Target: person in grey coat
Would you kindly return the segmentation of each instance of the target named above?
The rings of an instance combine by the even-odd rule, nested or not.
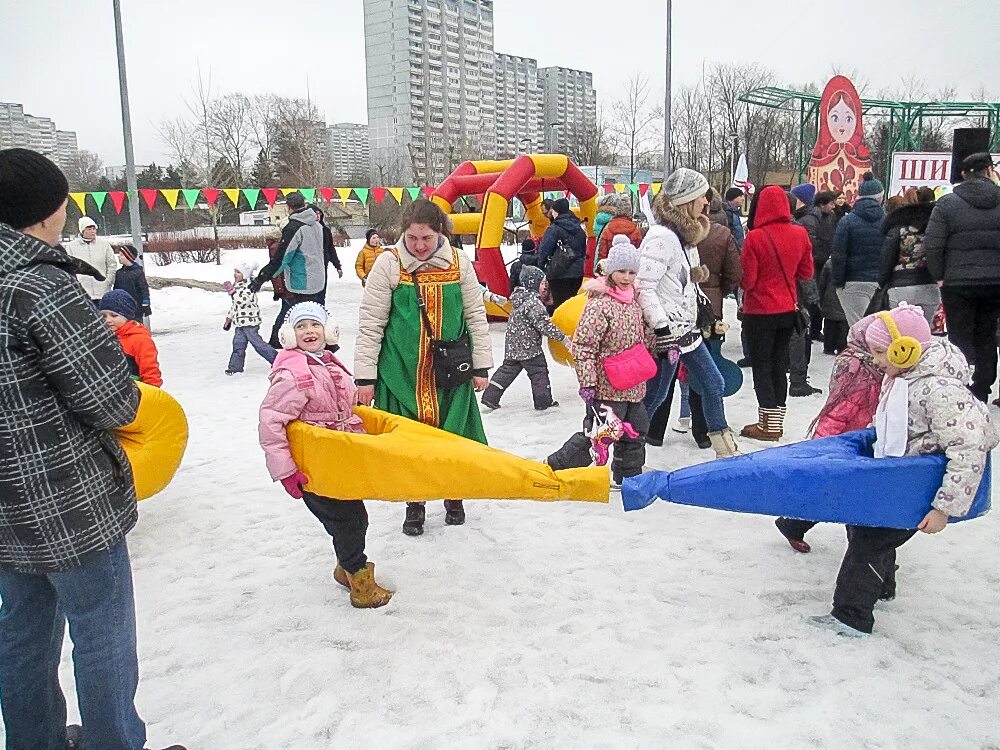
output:
[[[924,249],[927,267],[933,280],[940,284],[949,338],[962,352],[974,367],[972,391],[981,401],[987,401],[997,374],[998,353],[995,335],[1000,314],[1000,188],[996,183],[998,176],[989,154],[979,153],[968,157],[962,164],[963,182],[955,187],[954,192],[940,199],[931,214],[924,237]]]
[[[542,349],[542,337],[548,337],[568,345],[568,337],[553,324],[541,300],[540,289],[545,277],[539,268],[532,266],[523,266],[520,272],[521,285],[514,290],[511,297],[512,310],[508,321],[505,344],[505,358],[503,363],[494,373],[481,399],[483,405],[491,409],[499,409],[502,395],[524,369],[527,373],[531,383],[534,406],[539,411],[558,405],[552,398],[547,362]]]

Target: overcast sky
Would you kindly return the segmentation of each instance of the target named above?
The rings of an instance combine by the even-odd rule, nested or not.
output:
[[[182,114],[200,63],[217,93],[236,91],[306,96],[306,86],[329,122],[366,122],[362,0],[299,0],[290,4],[273,0],[122,0],[131,106],[138,163],[165,159],[156,130],[162,119]],[[1000,76],[988,36],[977,41],[1000,21],[998,0],[871,0],[860,7],[851,3],[770,0],[697,2],[674,0],[674,86],[698,83],[704,67],[721,62],[757,62],[774,70],[782,83],[825,82],[834,70],[853,71],[867,83],[870,96],[915,74],[934,90],[954,84],[965,97],[983,85],[994,98],[1000,96]],[[98,152],[107,165],[123,163],[111,0],[0,0],[3,40],[0,46],[0,101],[22,102],[27,113],[54,118],[59,128],[77,131],[81,148]],[[664,81],[665,0],[495,0],[495,44],[497,51],[538,58],[540,66],[560,65],[593,71],[600,104],[609,105],[631,75],[647,73],[658,97]]]

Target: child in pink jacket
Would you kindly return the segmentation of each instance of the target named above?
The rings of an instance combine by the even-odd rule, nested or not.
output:
[[[319,496],[305,489],[309,479],[294,462],[286,432],[287,425],[294,420],[325,428],[355,433],[364,433],[362,421],[353,411],[356,391],[351,374],[326,346],[336,344],[339,331],[322,306],[315,302],[304,302],[291,307],[278,337],[284,351],[277,355],[272,367],[269,389],[260,408],[259,435],[269,473],[292,498],[304,500],[306,506],[320,521],[331,537],[338,562],[333,575],[336,582],[350,590],[352,605],[359,608],[381,607],[389,602],[392,593],[376,584],[374,576],[374,564],[368,561],[364,551],[368,519],[363,500],[345,501]]]
[[[866,316],[850,328],[847,347],[838,354],[834,362],[830,381],[829,396],[826,403],[812,424],[810,437],[819,438],[839,435],[847,432],[865,429],[871,425],[879,402],[883,378],[883,373],[877,368],[865,342],[865,331],[874,319]],[[812,548],[804,539],[805,533],[815,526],[815,522],[797,519],[779,518],[774,523],[795,551],[808,553]]]

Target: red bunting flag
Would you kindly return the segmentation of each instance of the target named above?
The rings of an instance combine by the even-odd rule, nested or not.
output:
[[[139,192],[147,206],[149,210],[153,210],[159,190],[154,189],[139,189]]]
[[[567,200],[568,199],[571,197],[571,191],[567,190],[565,191],[564,192],[564,196]]]
[[[108,194],[112,202],[116,212],[116,214],[120,214],[125,200],[125,193],[121,191],[113,191]]]
[[[372,195],[377,205],[381,205],[382,202],[386,194],[386,188],[382,187],[373,187],[371,190]]]
[[[608,183],[603,186],[605,193],[610,193],[615,192],[615,188],[614,184],[610,183]]]
[[[426,186],[422,188],[422,191],[429,200],[435,191],[435,188],[431,186]]]
[[[334,190],[330,187],[319,187],[319,192],[323,198],[327,203],[331,203],[333,198]]]
[[[270,207],[274,205],[277,199],[278,189],[274,188],[263,188],[260,192],[264,195],[267,205]]]
[[[639,183],[639,194],[644,197],[650,188],[650,184],[644,183]]]
[[[219,189],[209,188],[202,189],[202,193],[210,207],[214,208],[217,200],[221,192]]]

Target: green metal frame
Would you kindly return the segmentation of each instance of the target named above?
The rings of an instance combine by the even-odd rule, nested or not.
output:
[[[991,132],[990,151],[1000,151],[1000,103],[968,102],[903,102],[884,100],[862,99],[863,114],[867,117],[889,118],[890,138],[886,166],[886,173],[891,166],[893,156],[896,151],[919,151],[923,149],[924,119],[930,117],[985,117]],[[763,87],[749,91],[738,100],[755,106],[799,112],[799,143],[796,170],[798,181],[802,181],[809,161],[806,145],[808,131],[818,132],[820,95],[794,91],[775,87]]]

